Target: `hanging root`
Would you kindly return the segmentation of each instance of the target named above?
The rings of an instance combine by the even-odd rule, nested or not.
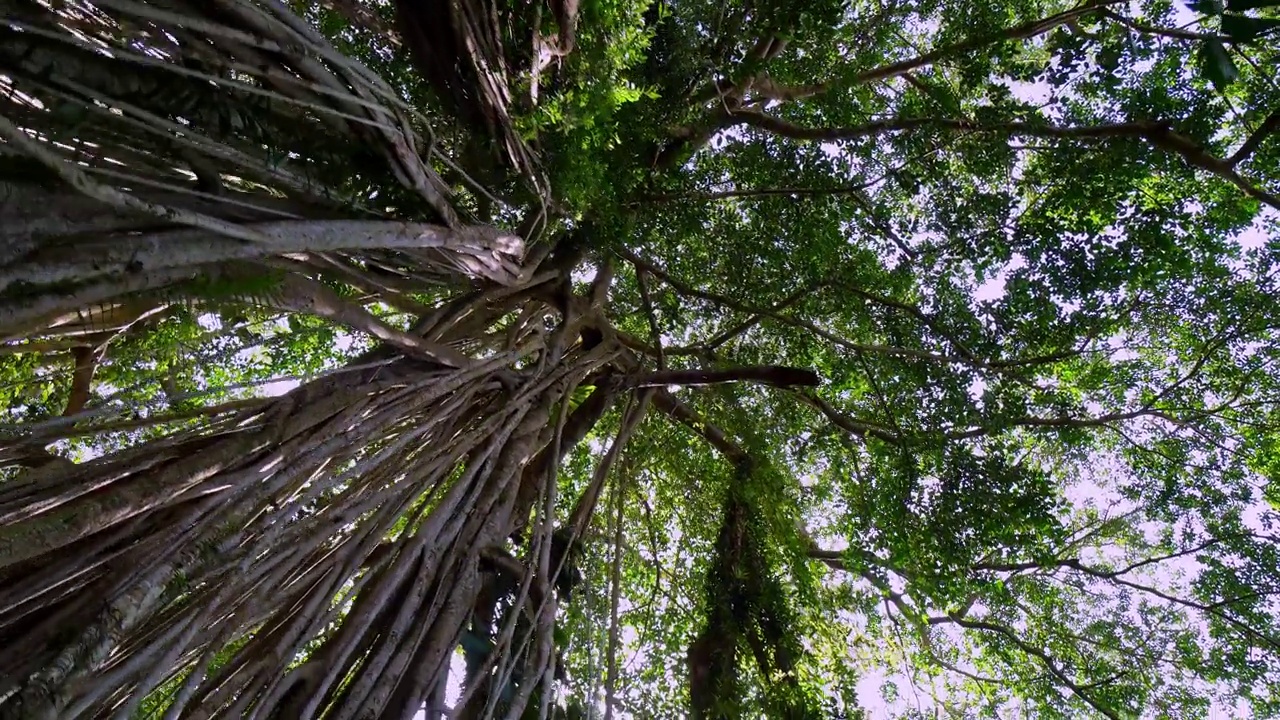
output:
[[[501,547],[534,508],[525,498],[543,499],[529,562],[518,580],[524,596],[535,597],[532,649],[504,656],[524,659],[523,678],[540,678],[554,659],[550,630],[555,607],[549,528],[554,477],[525,472],[540,449],[559,455],[564,434],[547,425],[557,412],[567,426],[567,397],[613,356],[602,347],[544,363],[530,362],[542,347],[531,331],[518,346],[466,368],[430,367],[409,360],[324,378],[240,414],[231,428],[213,435],[194,430],[78,465],[53,465],[33,470],[0,492],[0,642],[12,650],[0,662],[0,676],[8,681],[2,717],[87,717],[122,704],[131,710],[144,702],[166,704],[170,717],[354,716],[368,712],[411,715],[442,676],[482,588],[482,554]],[[528,701],[539,682],[525,682],[509,709]],[[291,668],[290,659],[306,656],[309,661]],[[511,674],[510,662],[496,671]]]

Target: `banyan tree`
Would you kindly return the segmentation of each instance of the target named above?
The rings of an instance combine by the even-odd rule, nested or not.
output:
[[[0,718],[997,718],[1280,717],[1280,406],[1280,3],[1020,0],[677,0],[0,0]]]

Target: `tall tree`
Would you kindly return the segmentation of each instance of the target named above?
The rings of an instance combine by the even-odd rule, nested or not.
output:
[[[1280,497],[1280,86],[1280,2],[860,0],[551,1],[0,0],[0,394],[0,718],[784,717],[1129,717],[1280,716],[1280,557],[1274,525]]]

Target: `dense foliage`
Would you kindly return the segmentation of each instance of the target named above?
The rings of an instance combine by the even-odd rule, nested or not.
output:
[[[440,717],[1119,718],[1280,717],[1280,29],[1280,1],[829,0],[294,1],[0,0],[0,649],[0,717]]]

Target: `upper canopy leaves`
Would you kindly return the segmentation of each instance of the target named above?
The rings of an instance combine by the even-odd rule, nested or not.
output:
[[[818,545],[848,547],[826,557],[853,575],[846,599],[822,598],[822,623],[837,623],[836,607],[893,619],[866,627],[870,653],[811,658],[865,669],[905,657],[914,683],[936,688],[934,703],[979,714],[1020,705],[1046,717],[1191,712],[1213,698],[1247,697],[1260,715],[1271,711],[1278,629],[1266,573],[1273,539],[1252,439],[1274,434],[1275,213],[1280,179],[1275,46],[1262,31],[1240,38],[1237,25],[1266,28],[1275,10],[1255,4],[1220,22],[1228,44],[1168,3],[910,3],[885,4],[654,3],[645,16],[649,57],[618,80],[652,92],[603,114],[621,138],[561,158],[553,126],[542,141],[550,159],[576,168],[560,182],[571,199],[579,176],[600,182],[577,212],[592,219],[594,247],[625,261],[610,303],[619,328],[653,349],[637,282],[645,276],[666,363],[787,364],[814,368],[826,382],[814,392],[744,391],[732,412],[725,397],[690,395],[731,436],[755,438],[747,452],[769,454],[803,489],[800,514]],[[1226,54],[1238,74],[1224,96],[1194,64],[1206,41]],[[653,461],[652,482],[688,483],[693,448]],[[570,57],[561,71],[573,87],[597,82]],[[868,592],[885,600],[877,610],[854,599]]]

